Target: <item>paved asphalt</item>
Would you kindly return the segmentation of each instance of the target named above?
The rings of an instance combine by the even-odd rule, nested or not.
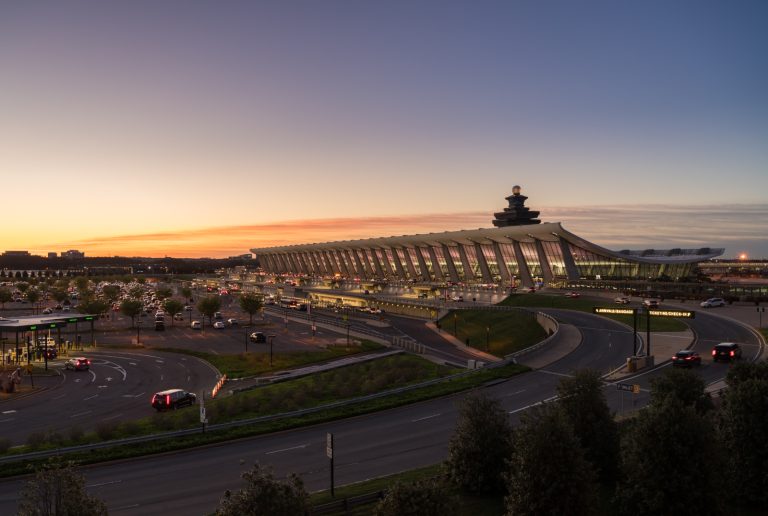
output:
[[[183,452],[91,467],[86,472],[89,492],[107,501],[111,514],[204,514],[212,512],[225,489],[237,489],[240,485],[239,475],[255,461],[273,466],[277,475],[299,472],[310,491],[327,488],[329,480],[328,460],[324,452],[326,431],[335,433],[336,455],[336,483],[340,485],[439,462],[444,459],[456,420],[456,401],[466,395],[460,394],[365,416]],[[552,315],[579,328],[584,338],[575,350],[544,368],[514,378],[486,389],[489,394],[499,398],[514,420],[528,407],[553,396],[560,378],[579,368],[589,367],[606,372],[621,365],[631,347],[631,332],[615,322],[583,313],[564,310],[550,310]],[[706,352],[714,341],[744,339],[746,351],[757,345],[755,337],[741,326],[713,316],[702,315],[692,324],[698,336],[695,349]],[[0,482],[0,514],[8,514],[14,511],[21,480],[11,479]],[[700,370],[708,381],[724,376],[728,365],[705,365]],[[646,388],[651,377],[661,373],[662,368],[624,380],[629,383],[640,382]],[[615,411],[620,408],[621,399],[610,385],[605,390]],[[634,403],[644,403],[641,395],[633,398]]]

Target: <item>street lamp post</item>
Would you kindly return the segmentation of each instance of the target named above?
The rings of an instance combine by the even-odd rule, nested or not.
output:
[[[490,326],[486,326],[486,353],[489,349],[489,342]]]
[[[140,345],[140,333],[141,323],[141,319],[139,319],[136,326],[137,328],[137,346]]]
[[[244,330],[245,349],[246,354],[248,351],[248,342],[249,338],[248,333],[248,327],[245,327]]]
[[[276,336],[277,335],[271,334],[268,337],[270,348],[270,367],[272,367],[273,363],[273,343]]]
[[[455,311],[453,315],[454,323],[454,337],[457,337],[457,314]]]

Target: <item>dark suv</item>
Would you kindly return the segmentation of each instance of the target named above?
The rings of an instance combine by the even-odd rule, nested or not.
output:
[[[681,350],[676,353],[672,358],[672,365],[682,367],[691,367],[697,365],[701,365],[701,356],[694,351],[690,350]]]
[[[192,405],[196,403],[196,395],[180,389],[169,389],[169,390],[158,392],[152,398],[151,405],[158,411],[174,409],[187,405]]]
[[[722,360],[729,362],[740,359],[742,355],[741,347],[737,343],[723,342],[725,343],[720,343],[714,346],[712,350],[712,358],[714,362]]]
[[[254,332],[250,334],[250,341],[256,343],[266,343],[267,341],[265,334],[261,332]]]

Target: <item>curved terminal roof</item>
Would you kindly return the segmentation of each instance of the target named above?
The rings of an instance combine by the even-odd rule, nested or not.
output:
[[[466,245],[498,243],[546,241],[556,242],[563,239],[570,243],[600,255],[637,262],[658,264],[688,263],[704,261],[724,254],[724,248],[709,248],[657,250],[653,249],[612,251],[590,242],[568,231],[559,223],[541,223],[543,224],[488,228],[410,235],[304,244],[250,249],[256,255],[263,254],[325,250],[333,249],[384,248],[395,248],[442,245],[453,246],[460,244]]]

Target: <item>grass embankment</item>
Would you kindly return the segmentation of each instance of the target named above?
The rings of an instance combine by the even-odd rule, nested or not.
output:
[[[310,364],[322,363],[341,357],[384,349],[382,345],[364,339],[359,344],[335,346],[315,351],[305,351],[274,353],[271,367],[269,353],[245,353],[230,355],[222,355],[180,348],[152,348],[159,351],[182,353],[200,358],[209,362],[230,379],[251,377],[274,371],[280,371]],[[251,344],[257,346],[263,347],[263,344]]]
[[[227,398],[206,401],[206,410],[211,424],[311,407],[342,398],[345,392],[355,397],[368,393],[377,392],[407,383],[416,383],[449,374],[455,370],[413,356],[399,355],[268,386]],[[67,459],[86,464],[159,453],[268,433],[375,412],[458,392],[482,385],[490,381],[514,376],[530,369],[519,365],[508,365],[502,367],[478,370],[464,376],[414,390],[300,416],[282,418],[218,431],[210,431],[189,436],[67,454]],[[77,445],[154,433],[161,431],[199,426],[197,407],[188,407],[177,411],[160,413],[141,420],[121,423],[109,422],[102,423],[93,434],[74,428],[66,436],[56,433],[31,435],[26,446],[13,449],[18,453]],[[26,464],[45,462],[41,460],[5,464],[0,470],[0,476],[12,476],[27,472]],[[3,452],[8,453],[8,443],[1,443]]]
[[[502,301],[499,305],[532,308],[544,308],[567,309],[591,313],[594,306],[608,306],[620,308],[628,306],[615,304],[610,300],[599,301],[577,298],[569,298],[562,295],[552,295],[537,293],[535,294],[514,294]],[[650,327],[653,332],[669,332],[686,331],[688,327],[682,320],[665,317],[652,317]],[[631,315],[605,315],[603,316],[632,327],[633,319]],[[637,324],[638,331],[647,331],[647,317],[639,314]]]
[[[469,309],[470,310],[455,310],[448,314],[439,321],[442,330],[454,335],[461,341],[475,348],[500,357],[531,346],[546,338],[546,333],[532,314]]]

